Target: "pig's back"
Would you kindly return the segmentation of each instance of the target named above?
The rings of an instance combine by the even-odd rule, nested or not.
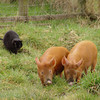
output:
[[[70,52],[69,57],[70,55],[70,54],[74,56],[74,54],[77,59],[79,56],[79,60],[81,58],[84,58],[82,59],[86,62],[90,61],[90,62],[94,60],[95,59],[97,59],[97,50],[96,46],[93,42],[85,40],[85,41],[80,42],[75,45]]]
[[[52,47],[48,49],[47,49],[44,54],[40,57],[40,61],[43,61],[45,59],[50,60],[53,56],[56,60],[60,60],[64,55],[67,56],[69,52],[66,48],[62,47]]]

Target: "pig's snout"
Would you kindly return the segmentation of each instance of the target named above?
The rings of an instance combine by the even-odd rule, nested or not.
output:
[[[45,81],[45,86],[48,85],[52,84],[52,81],[49,79],[47,79],[46,83]]]
[[[48,80],[47,83],[48,85],[53,83],[51,82],[53,81]]]
[[[70,82],[69,84],[71,87],[74,83],[75,82]]]
[[[75,79],[71,78],[68,80],[68,83],[71,87],[74,83],[74,80]]]
[[[68,81],[68,83],[73,82],[74,82],[74,79],[72,78],[71,77]]]
[[[49,79],[47,79],[47,85],[53,84],[51,83],[53,82]]]

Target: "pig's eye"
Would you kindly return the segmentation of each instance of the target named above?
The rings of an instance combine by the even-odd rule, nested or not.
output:
[[[49,70],[50,74],[52,71],[53,70]]]
[[[42,71],[41,74],[42,75],[45,73]]]
[[[68,69],[66,72],[68,75],[70,73]]]

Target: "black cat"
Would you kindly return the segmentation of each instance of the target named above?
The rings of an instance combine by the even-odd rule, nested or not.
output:
[[[9,31],[5,34],[3,39],[0,38],[0,40],[3,40],[4,45],[6,48],[7,49],[11,52],[17,54],[17,52],[22,46],[22,42],[19,38],[18,34],[15,32],[11,30]]]

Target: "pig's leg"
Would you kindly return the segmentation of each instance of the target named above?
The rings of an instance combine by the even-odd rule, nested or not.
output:
[[[91,66],[91,73],[94,72],[95,72],[95,67],[97,63],[97,56],[96,59],[95,58]]]
[[[87,67],[85,67],[84,71],[87,76]]]
[[[63,71],[62,73],[61,71],[60,76],[62,78]]]
[[[81,75],[80,71],[78,74],[77,72],[77,83],[79,83],[81,78],[82,73]]]
[[[91,69],[91,73],[94,72],[95,72],[95,67],[97,62],[96,61],[92,64]]]
[[[79,83],[81,78],[81,77],[80,75],[77,79],[77,83]]]

